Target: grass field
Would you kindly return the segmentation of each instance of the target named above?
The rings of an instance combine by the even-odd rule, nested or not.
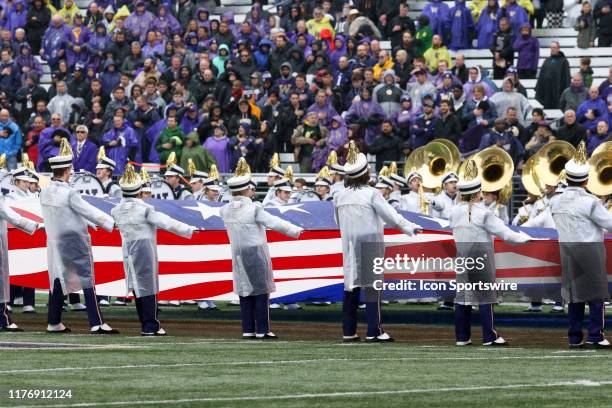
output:
[[[110,406],[235,407],[606,407],[612,406],[612,352],[590,350],[572,351],[566,349],[565,330],[560,327],[504,326],[499,329],[513,347],[491,349],[482,347],[458,348],[453,345],[453,326],[444,323],[429,325],[390,324],[384,327],[399,340],[393,344],[341,344],[339,324],[315,322],[312,316],[337,318],[338,306],[309,309],[297,312],[273,311],[273,329],[282,339],[274,342],[244,341],[239,339],[240,329],[236,309],[227,307],[218,312],[197,312],[194,307],[165,310],[160,319],[170,335],[164,338],[140,338],[134,307],[104,309],[107,321],[122,331],[120,336],[104,337],[87,335],[84,313],[66,313],[65,321],[76,333],[68,335],[48,335],[44,333],[45,309],[39,306],[37,315],[14,315],[28,333],[0,333],[0,407],[45,406],[103,407]],[[73,398],[61,400],[9,399],[9,389],[71,389]],[[392,320],[419,312],[427,316],[432,306],[393,306],[384,311]],[[478,345],[481,330],[474,326],[473,339]],[[506,306],[505,316],[517,316],[516,310]],[[540,318],[544,322],[553,318],[543,313]],[[449,319],[450,313],[434,312]]]

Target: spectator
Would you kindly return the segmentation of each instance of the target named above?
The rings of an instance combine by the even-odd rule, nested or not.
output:
[[[394,51],[394,54],[396,54],[395,48],[399,46],[403,43],[404,33],[410,33],[410,39],[415,36],[416,30],[414,22],[409,15],[409,7],[408,3],[400,3],[399,8],[399,14],[391,19],[389,24],[387,24],[386,36],[391,39],[391,47]]]
[[[380,131],[380,125],[385,116],[384,112],[379,104],[372,100],[370,91],[367,87],[363,87],[360,92],[359,99],[352,104],[346,114],[346,120],[349,125],[353,125],[354,131],[359,133],[359,137],[363,139],[368,146]]]
[[[55,15],[51,20],[49,27],[45,32],[42,41],[40,51],[40,57],[48,62],[52,70],[56,70],[60,60],[65,58],[68,45],[67,39],[70,35],[70,29],[65,24],[61,16]]]
[[[465,64],[465,58],[463,54],[457,53],[455,56],[455,65],[451,69],[453,76],[459,80],[463,84],[468,81],[468,70]]]
[[[433,0],[432,2],[427,4],[421,13],[428,18],[431,29],[433,35],[439,35],[441,40],[443,39],[448,39],[450,20],[450,8],[446,3],[440,0]]]
[[[590,87],[592,85],[594,72],[590,65],[592,60],[588,57],[582,57],[580,60],[580,69],[579,73],[582,77],[584,83],[586,87]]]
[[[71,140],[71,133],[65,128],[63,126],[61,115],[57,114],[52,114],[51,119],[51,126],[42,131],[39,138],[39,157],[37,165],[37,170],[40,172],[50,171],[48,160],[50,158],[58,155],[62,138],[63,139]]]
[[[563,21],[563,0],[547,0],[545,3],[546,15],[547,23],[547,27],[554,28],[561,28]]]
[[[11,120],[9,111],[3,108],[0,112],[0,155],[6,155],[6,163],[7,169],[11,170],[17,168],[17,155],[21,148],[22,142],[22,135],[18,125]]]
[[[204,148],[208,150],[212,154],[216,161],[219,172],[224,173],[228,173],[232,171],[231,165],[230,148],[230,142],[227,136],[227,130],[223,124],[218,124],[214,129],[213,137],[208,137],[204,143]]]
[[[475,28],[474,20],[470,11],[466,5],[465,0],[457,0],[454,7],[449,10],[450,21],[449,23],[451,36],[450,43],[450,49],[455,51],[461,49],[467,49],[472,48],[472,34]]]
[[[600,97],[604,100],[608,102],[608,105],[610,105],[612,100],[612,64],[609,68],[609,74],[608,78],[601,83],[599,87],[599,91]]]
[[[319,117],[315,112],[309,112],[304,119],[303,124],[299,126],[295,129],[291,138],[291,142],[294,147],[294,156],[300,167],[300,171],[305,173],[313,171],[312,160],[313,151],[315,146],[320,148],[324,146],[329,133],[328,129],[320,124]]]
[[[516,138],[520,143],[521,147],[525,145],[529,141],[530,137],[525,127],[519,122],[517,110],[513,107],[509,107],[506,111],[506,115],[505,117],[508,127],[512,133],[514,138]]]
[[[412,151],[417,148],[423,146],[432,140],[433,140],[435,131],[436,119],[434,113],[434,102],[432,96],[426,95],[422,101],[423,113],[417,117],[411,129],[411,134],[410,139],[407,145],[410,149]]]
[[[525,23],[529,22],[528,14],[524,7],[516,3],[516,0],[506,0],[502,7],[502,16],[507,17],[512,33],[518,35],[520,27]]]
[[[433,72],[438,66],[438,61],[446,61],[449,67],[451,63],[450,55],[448,51],[444,45],[442,40],[442,36],[435,34],[437,35],[433,35],[431,48],[428,49],[423,55],[430,71]]]
[[[11,51],[10,49],[3,49],[0,53],[0,91],[6,93],[9,98],[14,97],[21,84],[21,76],[19,66],[12,60]]]
[[[125,21],[125,27],[130,30],[135,40],[141,41],[139,43],[144,43],[149,29],[155,18],[153,14],[145,9],[145,2],[142,0],[137,0],[134,11],[129,15]]]
[[[369,146],[369,152],[376,155],[376,172],[379,172],[385,163],[400,160],[400,149],[402,142],[399,136],[395,133],[392,121],[387,119],[382,122],[381,132]]]
[[[506,112],[509,107],[513,107],[517,110],[519,123],[524,126],[528,115],[532,109],[528,99],[524,96],[514,90],[513,84],[510,79],[505,79],[502,86],[502,92],[495,93],[489,100],[494,103],[498,112]]]
[[[586,141],[586,130],[581,124],[577,123],[575,110],[571,109],[567,109],[564,114],[564,124],[558,129],[557,134],[557,139],[565,141],[571,143],[575,147],[577,147],[581,141]]]
[[[116,174],[122,174],[128,161],[136,159],[137,146],[138,142],[138,138],[133,128],[126,123],[123,117],[115,115],[112,120],[112,128],[103,135],[101,141],[105,148],[107,157],[115,161],[116,165],[114,172]]]
[[[598,0],[593,11],[593,16],[597,25],[597,29],[598,47],[608,47],[612,45],[612,0]]]
[[[31,45],[33,54],[38,54],[40,50],[42,40],[51,19],[51,10],[44,4],[44,0],[34,0],[27,12],[25,30],[26,28],[27,41]]]
[[[588,91],[584,85],[582,76],[578,73],[571,76],[571,82],[569,87],[565,89],[561,95],[559,103],[559,107],[564,113],[568,110],[574,111],[587,99],[588,95]]]
[[[96,169],[98,150],[98,146],[88,139],[88,128],[84,125],[79,125],[76,129],[76,138],[71,142],[73,153],[73,166],[76,171],[80,171],[84,170],[94,174],[96,173]]]
[[[494,79],[501,79],[504,77],[509,66],[513,65],[514,55],[513,43],[515,36],[514,32],[511,28],[508,18],[501,18],[499,25],[499,30],[495,33],[491,49],[493,56],[493,65]]]
[[[89,130],[89,139],[93,142],[99,147],[102,143],[101,139],[104,129],[105,124],[104,119],[104,112],[100,101],[96,100],[92,104],[91,110],[87,113],[87,117],[85,123]]]
[[[576,20],[574,27],[577,32],[578,30],[577,45],[580,48],[586,49],[594,46],[594,41],[597,34],[597,29],[592,13],[591,5],[587,0],[582,4],[580,14]]]
[[[602,120],[598,122],[596,128],[596,132],[592,133],[586,137],[586,148],[588,156],[590,156],[596,148],[610,137],[608,122]]]
[[[462,133],[462,128],[460,120],[454,113],[451,108],[452,102],[448,100],[442,100],[439,105],[440,113],[439,117],[435,119],[434,128],[435,137],[447,139],[455,143],[457,143]]]
[[[309,107],[307,111],[309,113],[317,113],[319,120],[320,124],[327,127],[330,123],[332,118],[338,115],[337,111],[333,107],[330,99],[327,94],[325,90],[321,89],[317,91],[317,92],[314,104]]]
[[[472,89],[478,85],[482,87],[484,92],[487,97],[492,96],[495,91],[490,85],[483,80],[481,68],[478,66],[469,68],[468,74],[468,81],[463,86],[464,93],[466,96],[466,98],[470,98],[472,95]]]
[[[477,38],[477,48],[482,49],[491,49],[493,45],[493,38],[499,27],[499,22],[502,17],[502,9],[500,8],[497,0],[487,0],[487,5],[482,12],[477,20],[476,26]]]
[[[196,169],[200,171],[209,172],[212,165],[217,163],[214,156],[205,148],[201,145],[198,133],[195,131],[191,131],[185,138],[185,143],[181,152],[179,165],[184,169],[188,169],[189,158],[191,159],[195,165]]]
[[[491,146],[496,146],[505,150],[512,158],[515,165],[517,165],[525,153],[523,146],[515,137],[504,118],[497,118],[494,122],[493,126],[489,131],[482,139],[479,148],[481,150]]]
[[[540,73],[536,85],[536,99],[543,105],[545,109],[558,109],[561,94],[570,84],[570,76],[569,63],[564,54],[560,51],[560,47],[558,41],[553,41],[550,45],[550,57],[546,58],[540,70]]]
[[[490,102],[484,93],[484,87],[481,85],[477,85],[473,87],[472,98],[464,104],[464,108],[462,114],[462,121],[465,128],[471,128],[475,126],[480,125],[486,128],[490,127],[497,115],[495,105]]]
[[[400,109],[400,100],[403,92],[395,82],[395,70],[389,69],[383,74],[383,82],[375,87],[373,91],[373,101],[379,104],[385,114],[386,118],[391,118]]]
[[[518,52],[518,59],[517,64],[518,76],[523,79],[532,79],[536,78],[537,71],[539,60],[539,43],[537,38],[533,37],[531,31],[531,26],[526,22],[520,29],[520,35],[515,38],[512,47],[514,51]]]
[[[49,111],[53,114],[60,114],[63,124],[68,121],[72,105],[74,101],[73,97],[67,93],[66,85],[67,84],[63,81],[58,82],[56,87],[57,93],[50,101],[48,107]]]
[[[366,16],[361,16],[359,10],[355,9],[350,9],[348,16],[344,34],[352,37],[361,38],[359,39],[366,37],[379,39],[382,38],[380,31],[370,18]]]
[[[394,68],[394,62],[391,58],[386,50],[380,50],[378,56],[378,61],[373,67],[374,77],[376,81],[381,81],[383,73]]]
[[[555,138],[548,122],[544,121],[537,121],[536,124],[536,130],[533,135],[530,141],[525,145],[525,149],[528,157],[532,156],[534,154],[542,147],[549,142],[555,140]]]
[[[27,153],[29,158],[32,163],[37,163],[39,153],[38,149],[38,145],[41,133],[46,127],[45,119],[41,116],[35,116],[31,127],[26,136],[24,143],[24,152]]]
[[[419,109],[421,106],[421,102],[422,98],[426,95],[435,95],[437,91],[435,87],[427,78],[426,72],[421,69],[417,69],[414,74],[416,78],[416,82],[409,82],[406,89],[411,98],[413,105],[415,109]]]
[[[599,90],[597,86],[592,86],[589,90],[589,98],[584,101],[578,108],[576,112],[577,120],[586,128],[587,133],[594,134],[597,132],[597,126],[600,121],[608,122],[608,107],[606,102],[599,97]]]

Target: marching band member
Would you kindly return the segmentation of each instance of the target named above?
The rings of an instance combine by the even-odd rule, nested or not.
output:
[[[32,179],[29,186],[29,190],[32,196],[39,197],[40,191],[39,180],[40,182],[40,177],[36,172],[34,169],[29,169],[31,179]]]
[[[215,164],[211,164],[210,173],[208,177],[203,180],[204,192],[200,199],[202,201],[219,202],[221,197],[220,192],[221,189],[218,182],[219,176],[217,168]]]
[[[484,192],[483,197],[483,203],[485,207],[490,210],[493,214],[504,222],[504,224],[509,224],[509,214],[508,209],[506,205],[500,202],[500,193],[502,191],[498,190],[493,192]]]
[[[332,184],[332,180],[327,166],[324,166],[319,172],[316,180],[314,184],[315,191],[317,195],[321,201],[331,201],[334,199],[330,193]]]
[[[150,182],[150,178],[147,171],[143,167],[141,170],[140,177],[143,183],[141,191],[141,199],[146,200],[146,199],[150,199],[152,196],[152,190]]]
[[[330,188],[330,193],[332,197],[340,191],[344,190],[344,178],[345,176],[344,167],[338,164],[337,152],[333,149],[329,154],[326,165],[328,166],[329,172],[332,179],[332,184]]]
[[[562,194],[552,202],[550,210],[557,228],[562,270],[562,296],[568,303],[569,328],[568,335],[570,348],[581,348],[587,346],[599,348],[611,348],[611,344],[604,336],[604,303],[609,297],[606,264],[606,253],[603,241],[605,232],[612,232],[612,214],[606,210],[596,197],[584,191],[589,177],[589,165],[586,159],[585,144],[583,140],[579,145],[574,158],[565,164],[566,179],[568,186]],[[590,319],[587,341],[583,341],[582,325],[587,301],[588,302]]]
[[[269,189],[262,203],[264,207],[265,206],[276,197],[276,192],[275,183],[285,177],[285,171],[280,166],[280,159],[278,153],[275,153],[270,161],[270,169],[267,176],[267,182]]]
[[[209,174],[206,172],[197,170],[195,164],[191,158],[188,158],[188,172],[190,176],[190,184],[194,198],[199,201],[204,194],[204,185],[203,181],[209,177]]]
[[[291,166],[287,166],[289,167],[285,170],[284,176],[273,182],[274,196],[266,202],[265,198],[262,206],[267,207],[274,207],[283,205],[288,204],[291,197],[291,193],[293,192],[292,183],[292,178],[293,172]]]
[[[458,177],[456,173],[451,171],[444,174],[441,181],[442,191],[435,196],[432,203],[432,216],[439,217],[439,218],[448,219],[453,208],[457,203],[459,198],[457,192]]]
[[[26,153],[22,160],[23,166],[11,171],[14,188],[6,197],[7,202],[13,202],[27,199],[34,196],[29,189],[31,181],[32,182],[36,180],[31,177],[31,171],[26,167],[29,160]],[[25,313],[36,313],[35,308],[35,289],[33,288],[10,285],[11,297],[11,303],[14,307],[17,302],[14,301],[21,296],[22,312]]]
[[[408,174],[407,181],[409,189],[409,193],[402,195],[399,200],[399,209],[412,212],[419,213],[425,215],[429,215],[431,211],[431,203],[433,199],[433,194],[429,192],[423,192],[422,177],[418,172],[415,171]]]
[[[396,173],[390,173],[388,177],[392,180],[394,185],[391,193],[391,197],[399,201],[402,195],[402,189],[408,187],[407,179],[401,176]]]
[[[126,277],[127,293],[134,293],[136,307],[141,325],[141,336],[163,336],[167,334],[161,326],[157,316],[157,295],[159,289],[157,243],[156,236],[157,228],[166,230],[182,237],[190,239],[195,228],[175,220],[164,214],[155,211],[154,207],[144,203],[141,198],[142,180],[134,171],[132,165],[128,164],[124,173],[119,182],[123,196],[119,204],[111,210],[111,214],[121,234],[124,265],[124,269]]]
[[[457,273],[456,283],[495,283],[496,275],[492,235],[513,243],[524,243],[530,240],[526,234],[513,232],[481,202],[481,183],[475,161],[471,160],[467,164],[464,177],[458,184],[460,202],[452,209],[449,219],[457,249],[457,258],[480,260],[480,267],[467,268],[463,273]],[[471,318],[472,306],[478,305],[482,327],[484,346],[505,346],[509,344],[495,331],[494,322],[493,305],[497,302],[495,290],[463,290],[457,292],[455,298],[455,324],[456,346],[464,346],[472,344],[471,335]]]
[[[104,147],[103,146],[99,148],[98,158],[98,162],[96,166],[96,176],[100,181],[104,189],[104,194],[111,198],[121,198],[122,194],[121,189],[117,183],[112,180],[112,175],[117,163],[106,156]]]
[[[380,292],[374,288],[375,282],[380,280],[380,276],[373,273],[370,263],[374,257],[384,257],[384,222],[408,235],[420,232],[421,227],[409,222],[390,206],[377,190],[369,186],[370,168],[366,156],[360,152],[351,140],[344,169],[347,177],[347,188],[334,196],[334,216],[340,229],[343,249],[344,284],[343,307],[343,341],[350,342],[360,340],[357,330],[357,312],[361,290],[364,290],[368,326],[366,341],[373,342],[386,342],[394,340],[380,327]]]
[[[83,290],[92,334],[114,334],[119,332],[104,322],[96,301],[93,259],[89,235],[87,229],[87,222],[98,225],[110,232],[113,228],[114,223],[111,217],[84,201],[78,192],[70,187],[68,183],[72,169],[72,151],[68,142],[64,138],[62,142],[59,155],[50,158],[49,163],[53,173],[52,181],[46,189],[42,190],[40,195],[41,207],[47,235],[47,252],[50,289],[47,333],[65,333],[70,331],[61,321],[64,294],[71,293]]]
[[[395,208],[399,207],[399,202],[396,198],[392,197],[392,193],[393,189],[395,183],[388,177],[389,169],[385,166],[380,170],[375,187],[383,196],[383,197],[391,206]]]
[[[527,198],[523,201],[523,205],[519,208],[517,214],[512,221],[512,225],[517,226],[521,226],[532,217],[534,205],[540,198],[534,194],[528,193]]]
[[[175,200],[192,200],[195,198],[188,189],[181,183],[181,179],[185,176],[185,170],[176,164],[176,155],[173,151],[168,158],[166,164],[166,170],[164,174],[164,179],[170,186],[173,190]]]
[[[7,304],[10,300],[9,265],[7,221],[16,227],[32,234],[41,226],[35,222],[21,216],[11,209],[5,202],[4,198],[0,193],[0,331],[19,332],[24,331],[11,321]]]
[[[226,181],[233,196],[231,201],[221,208],[221,215],[228,234],[232,253],[232,263],[234,287],[234,291],[240,298],[243,339],[277,339],[276,335],[271,332],[268,307],[270,293],[275,291],[274,279],[266,236],[266,228],[270,229],[295,238],[299,237],[303,229],[268,213],[261,207],[254,204],[249,197],[251,188],[251,176],[249,166],[242,157],[238,163],[235,176]]]

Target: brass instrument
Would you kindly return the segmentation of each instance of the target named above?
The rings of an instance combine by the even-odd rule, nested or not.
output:
[[[547,185],[552,186],[556,186],[558,182],[559,176],[566,163],[573,158],[576,152],[576,148],[568,142],[557,140],[548,143],[541,148],[534,156],[533,172],[537,177],[541,186]]]
[[[610,141],[602,143],[593,151],[591,156],[594,156],[601,152],[606,151],[612,151],[612,141]]]
[[[542,193],[543,187],[540,182],[538,176],[535,172],[535,163],[536,155],[532,155],[524,164],[522,170],[521,180],[523,185],[528,193],[532,195],[540,197]]]
[[[514,170],[514,165],[511,157],[506,151],[499,147],[495,146],[491,146],[469,157],[460,167],[459,172],[459,176],[463,178],[467,169],[466,163],[473,161],[477,168],[482,181],[482,191],[487,192],[493,192],[508,188],[509,183],[511,189],[511,181]]]
[[[589,173],[589,177],[587,185],[587,189],[593,194],[605,197],[612,194],[612,150],[603,150],[593,154],[588,162],[590,166]]]
[[[411,172],[416,171],[421,175],[423,188],[434,189],[440,188],[442,177],[449,171],[454,170],[453,167],[459,165],[454,160],[452,152],[444,143],[433,141],[416,149],[408,156],[404,168],[404,177],[407,177]]]
[[[449,150],[451,154],[452,160],[449,165],[450,169],[449,171],[457,172],[459,168],[461,162],[460,153],[458,148],[455,143],[447,139],[437,138],[430,143],[441,143],[445,145]]]

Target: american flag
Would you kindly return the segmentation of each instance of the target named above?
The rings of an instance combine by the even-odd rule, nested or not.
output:
[[[231,300],[237,298],[232,292],[232,267],[230,246],[219,212],[224,203],[187,201],[148,200],[156,209],[182,222],[195,226],[198,230],[190,240],[162,231],[158,232],[160,300],[210,299],[215,300]],[[306,229],[298,240],[271,231],[267,233],[277,289],[272,298],[278,302],[319,301],[341,301],[343,283],[341,242],[339,230],[334,220],[332,202],[306,202],[265,209],[272,213]],[[514,246],[495,241],[497,278],[525,286],[540,284],[558,285],[561,272],[555,231],[546,229],[519,228],[536,240],[526,245]],[[32,236],[13,228],[9,228],[9,261],[12,284],[43,289],[49,289],[45,230],[39,230]],[[424,227],[424,233],[410,238],[392,229],[384,230],[388,256],[399,252],[424,257],[448,257],[454,255],[454,246],[448,221],[402,211],[403,217]],[[121,239],[118,229],[110,233],[100,229],[90,229],[95,266],[96,290],[99,295],[126,296],[122,258]],[[385,280],[402,279],[436,281],[454,280],[454,272],[428,269],[411,273],[391,272],[385,275]],[[37,198],[10,203],[13,209],[24,216],[42,222],[40,205]],[[86,201],[108,213],[119,200],[85,196]],[[606,240],[608,272],[612,276],[612,237]],[[414,292],[413,297],[437,295],[429,292]]]

